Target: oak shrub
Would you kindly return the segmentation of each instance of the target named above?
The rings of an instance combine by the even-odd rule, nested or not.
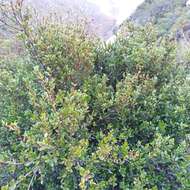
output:
[[[69,190],[73,189],[80,190],[109,190],[113,189],[130,190],[150,189],[154,190],[171,189],[190,189],[189,160],[189,145],[190,101],[189,96],[190,82],[188,78],[188,73],[177,62],[175,44],[166,37],[159,39],[152,26],[147,26],[143,28],[136,27],[130,24],[126,26],[126,30],[119,33],[114,43],[106,45],[77,28],[54,24],[47,24],[38,26],[35,31],[30,31],[30,35],[20,34],[21,39],[26,43],[26,49],[30,55],[14,60],[1,60],[0,93],[0,115],[1,119],[0,128],[0,181],[1,189],[36,190]],[[27,44],[31,34],[32,38],[33,46]],[[31,54],[34,47],[36,55]]]

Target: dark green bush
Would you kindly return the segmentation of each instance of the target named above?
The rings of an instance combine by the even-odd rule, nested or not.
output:
[[[0,115],[1,119],[0,128],[0,183],[2,190],[14,189],[23,190],[51,190],[55,189],[73,190],[119,190],[139,190],[143,189],[160,190],[166,189],[171,190],[180,189],[185,190],[190,188],[189,161],[189,129],[190,119],[189,94],[190,84],[187,73],[176,61],[175,44],[166,37],[160,40],[152,27],[139,28],[129,25],[119,35],[113,44],[103,45],[97,40],[92,39],[72,27],[61,28],[57,25],[47,24],[35,29],[30,35],[22,34],[23,39],[26,43],[29,37],[35,35],[34,44],[36,48],[36,55],[30,54],[30,58],[18,59],[10,64],[3,60],[1,64],[0,89]],[[30,44],[27,49],[31,53]]]

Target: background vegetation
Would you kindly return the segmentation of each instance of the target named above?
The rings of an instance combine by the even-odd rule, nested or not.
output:
[[[135,12],[131,17],[131,20],[138,24],[143,25],[148,22],[153,22],[161,35],[172,32],[175,32],[183,27],[184,25],[189,24],[190,14],[190,10],[189,6],[186,6],[186,4],[187,0],[166,0],[168,1],[160,0],[145,0],[145,2],[140,5]]]

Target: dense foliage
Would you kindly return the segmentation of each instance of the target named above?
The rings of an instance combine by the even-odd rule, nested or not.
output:
[[[82,28],[78,26],[44,22],[32,28],[27,18],[22,26],[25,30],[19,31],[19,37],[24,43],[26,51],[25,56],[14,58],[16,59],[1,58],[0,98],[0,185],[2,190],[61,190],[144,190],[174,190],[180,189],[185,190],[190,189],[190,154],[189,150],[190,134],[190,82],[188,76],[188,71],[183,68],[183,64],[179,64],[176,55],[176,44],[167,37],[159,39],[157,33],[152,26],[136,27],[128,23],[118,35],[115,42],[107,45],[90,35]]]

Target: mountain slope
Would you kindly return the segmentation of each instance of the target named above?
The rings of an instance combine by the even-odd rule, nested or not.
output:
[[[77,19],[78,16],[83,16],[87,18],[90,24],[90,27],[93,32],[98,36],[105,40],[109,38],[112,34],[114,28],[116,24],[116,20],[113,18],[102,13],[99,7],[93,3],[89,2],[85,0],[71,0],[73,1],[67,0],[46,0],[45,4],[44,1],[34,0],[27,0],[27,7],[29,4],[31,5],[38,10],[38,12],[42,15],[46,15],[50,13],[55,13],[59,16],[68,18],[68,13],[73,19]]]
[[[160,34],[164,34],[170,32],[176,31],[184,25],[190,22],[190,9],[187,5],[186,7],[187,0],[145,0],[145,2],[140,5],[130,19],[131,20],[138,24],[143,25],[148,22],[150,21],[154,23],[158,30],[159,30]]]

